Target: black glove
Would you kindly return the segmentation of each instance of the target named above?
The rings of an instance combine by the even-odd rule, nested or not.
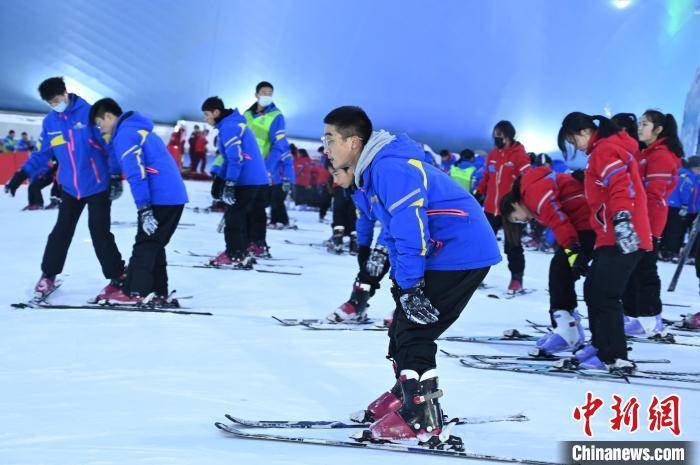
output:
[[[14,174],[10,180],[5,186],[5,192],[9,194],[14,197],[17,190],[22,183],[29,177],[26,172],[21,169],[14,173]]]
[[[112,201],[118,199],[122,195],[123,189],[121,175],[112,175],[110,179],[109,198]]]
[[[421,280],[416,286],[406,289],[399,289],[399,299],[402,309],[410,322],[421,325],[425,325],[437,322],[440,313],[423,293],[424,282]]]
[[[366,263],[370,256],[371,252],[371,250],[369,246],[359,246],[357,257],[358,262],[360,270],[365,270]]]
[[[282,183],[282,189],[285,194],[289,192],[291,189],[291,184],[289,181],[285,179]]]
[[[589,264],[590,259],[583,251],[580,244],[573,244],[572,246],[564,249],[569,264],[575,280],[577,280],[582,276],[586,276],[589,268],[588,262]]]
[[[620,251],[624,254],[632,253],[638,250],[640,241],[631,221],[631,214],[627,211],[618,211],[613,217],[614,232],[616,243]]]
[[[158,226],[158,222],[154,216],[153,212],[150,206],[138,210],[139,221],[144,232],[149,236],[153,234],[156,230]]]
[[[234,205],[236,201],[235,190],[235,181],[225,181],[222,192],[221,199],[225,204],[230,205]]]
[[[475,192],[474,195],[475,198],[479,204],[483,206],[485,200],[485,196],[477,192]]]
[[[381,245],[377,245],[372,251],[365,265],[365,269],[370,276],[377,278],[381,275],[385,267],[386,263],[388,259],[388,251],[386,247]]]
[[[211,195],[214,200],[220,200],[222,195],[222,191],[224,186],[224,179],[217,176],[214,176],[211,189]]]

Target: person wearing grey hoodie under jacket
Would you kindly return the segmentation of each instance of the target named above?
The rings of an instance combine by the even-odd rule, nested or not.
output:
[[[456,320],[491,267],[501,260],[495,236],[478,202],[447,174],[425,162],[425,156],[421,146],[404,134],[395,136],[385,131],[372,132],[372,124],[365,112],[357,107],[340,107],[326,115],[323,140],[326,153],[335,169],[354,170],[355,184],[365,201],[357,204],[365,213],[378,219],[386,232],[394,297],[396,307],[389,333],[389,358],[393,359],[396,381],[391,391],[383,394],[358,416],[360,420],[375,422],[369,427],[373,439],[415,439],[433,442],[449,436],[438,401],[443,392],[438,389],[435,356],[437,348],[435,341]]]

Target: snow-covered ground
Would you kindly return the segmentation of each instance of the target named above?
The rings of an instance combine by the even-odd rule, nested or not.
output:
[[[279,325],[269,317],[323,317],[348,298],[356,267],[355,257],[333,256],[318,248],[284,244],[284,239],[317,243],[329,236],[329,226],[317,222],[317,212],[291,212],[301,230],[268,232],[273,255],[295,261],[274,263],[304,266],[300,276],[169,267],[171,288],[195,297],[182,303],[197,310],[211,311],[215,316],[190,316],[86,310],[15,310],[8,305],[28,298],[37,279],[45,240],[55,220],[56,211],[19,212],[27,196],[23,187],[16,198],[0,199],[2,263],[0,299],[0,464],[145,464],[149,465],[314,464],[426,464],[424,456],[239,440],[226,437],[212,426],[227,413],[257,419],[344,419],[393,384],[391,367],[384,357],[388,340],[383,332],[314,331]],[[572,419],[573,408],[584,403],[587,390],[602,398],[606,403],[593,419],[594,440],[674,440],[670,431],[649,433],[647,409],[653,394],[664,397],[675,392],[681,396],[681,440],[700,440],[700,393],[679,384],[667,388],[466,369],[453,359],[438,358],[444,410],[452,416],[492,415],[525,412],[531,421],[456,427],[470,451],[556,461],[557,441],[584,439],[582,424]],[[510,327],[526,331],[525,318],[547,321],[548,297],[546,292],[549,255],[528,252],[525,285],[538,291],[512,301],[491,299],[479,290],[448,335],[498,335]],[[105,285],[91,244],[85,212],[76,232],[55,302],[81,304]],[[181,222],[195,224],[178,229],[168,249],[169,263],[196,263],[203,260],[178,254],[174,250],[215,254],[223,248],[223,237],[215,232],[220,216],[186,210]],[[634,344],[633,358],[671,358],[672,365],[654,365],[657,369],[698,370],[698,348]],[[633,434],[610,431],[612,394],[641,401],[639,430]],[[691,304],[699,312],[698,284],[691,267],[685,268],[676,292],[662,295],[665,302]],[[527,347],[441,342],[443,348],[463,354],[520,354]],[[112,208],[113,221],[134,222],[135,210],[128,189]],[[370,315],[381,319],[393,309],[386,283],[371,302]],[[128,258],[136,228],[116,225],[113,230],[122,253]],[[189,181],[190,205],[209,205],[208,184]],[[507,285],[508,273],[505,261],[491,271],[486,282],[502,288]],[[349,431],[296,431],[307,436],[344,438]],[[662,286],[666,288],[674,267],[661,263]],[[689,309],[668,307],[664,315],[675,318]],[[450,463],[451,458],[429,458],[429,463]]]

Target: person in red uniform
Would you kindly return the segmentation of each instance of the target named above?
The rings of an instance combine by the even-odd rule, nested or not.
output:
[[[304,149],[298,149],[295,156],[293,152],[295,174],[294,199],[296,205],[309,205],[311,198],[311,174],[312,162],[306,150]]]
[[[477,194],[483,201],[484,208],[487,218],[495,233],[501,228],[502,223],[499,206],[502,197],[510,191],[516,178],[525,172],[530,166],[530,158],[522,144],[514,140],[516,131],[511,122],[507,121],[499,121],[493,129],[493,135],[495,147],[487,156],[483,177],[477,187]],[[504,239],[504,250],[508,259],[508,266],[511,273],[511,281],[508,287],[509,292],[514,293],[522,292],[522,285],[525,266],[525,259],[519,236]]]
[[[585,340],[583,329],[580,323],[580,316],[576,310],[577,302],[575,283],[580,277],[586,275],[595,240],[595,235],[590,224],[591,212],[585,197],[583,183],[568,174],[553,172],[547,165],[529,170],[515,181],[510,192],[503,196],[499,205],[506,236],[519,235],[518,224],[526,223],[534,219],[544,226],[550,228],[555,236],[558,247],[550,263],[549,272],[550,316],[554,330],[541,338],[531,354],[535,356],[546,355],[579,348]]]
[[[645,148],[636,156],[647,199],[647,208],[653,241],[654,250],[645,253],[636,268],[626,288],[623,298],[623,305],[625,313],[625,333],[630,336],[651,337],[663,335],[665,326],[662,321],[661,284],[657,269],[658,245],[666,224],[668,213],[667,201],[676,186],[683,153],[682,145],[679,139],[675,118],[669,114],[664,114],[656,110],[648,110],[641,117],[638,125],[625,130],[629,133],[634,133]],[[626,120],[630,122],[636,119],[633,115]]]
[[[592,343],[575,353],[575,360],[581,368],[606,369],[617,372],[629,373],[634,371],[635,364],[627,360],[627,347],[624,330],[622,295],[631,275],[644,253],[653,249],[647,207],[647,199],[635,154],[638,149],[637,141],[606,117],[598,115],[591,116],[580,112],[573,112],[566,116],[562,123],[560,145],[562,151],[567,150],[563,142],[568,141],[578,150],[584,150],[589,156],[584,179],[585,193],[591,212],[591,225],[596,235],[593,257],[584,285],[584,296],[588,309]]]
[[[185,145],[184,134],[185,130],[183,127],[179,127],[178,129],[172,132],[168,143],[167,148],[170,153],[176,162],[178,169],[182,169],[182,158],[184,154],[184,143]]]

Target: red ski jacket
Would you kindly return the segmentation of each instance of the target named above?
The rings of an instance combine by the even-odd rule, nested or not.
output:
[[[565,249],[579,242],[578,231],[592,230],[590,222],[591,212],[585,197],[583,184],[575,179],[569,174],[553,172],[549,167],[543,166],[529,170],[522,176],[520,189],[522,201],[538,222],[551,229],[559,245]]]
[[[664,143],[666,138],[660,138],[641,152],[638,157],[639,169],[647,197],[647,206],[652,236],[656,238],[660,238],[666,225],[668,210],[667,200],[677,185],[678,179],[678,171],[681,166],[681,159],[670,151]]]
[[[511,146],[503,149],[494,148],[488,155],[486,160],[484,174],[477,188],[477,192],[481,195],[485,196],[484,207],[485,212],[495,215],[500,214],[498,205],[501,199],[512,187],[514,180],[530,167],[530,159],[522,144],[518,142],[514,142]]]
[[[294,166],[296,179],[295,184],[306,187],[311,185],[311,178],[312,160],[308,157],[300,156],[295,157],[293,162]]]
[[[633,225],[640,241],[640,249],[652,250],[652,244],[649,220],[647,210],[647,200],[635,155],[638,150],[638,142],[623,131],[605,138],[598,138],[597,130],[591,138],[586,152],[590,154],[584,180],[586,197],[591,210],[591,225],[597,236],[595,248],[616,245],[612,217],[619,211],[630,211]]]

